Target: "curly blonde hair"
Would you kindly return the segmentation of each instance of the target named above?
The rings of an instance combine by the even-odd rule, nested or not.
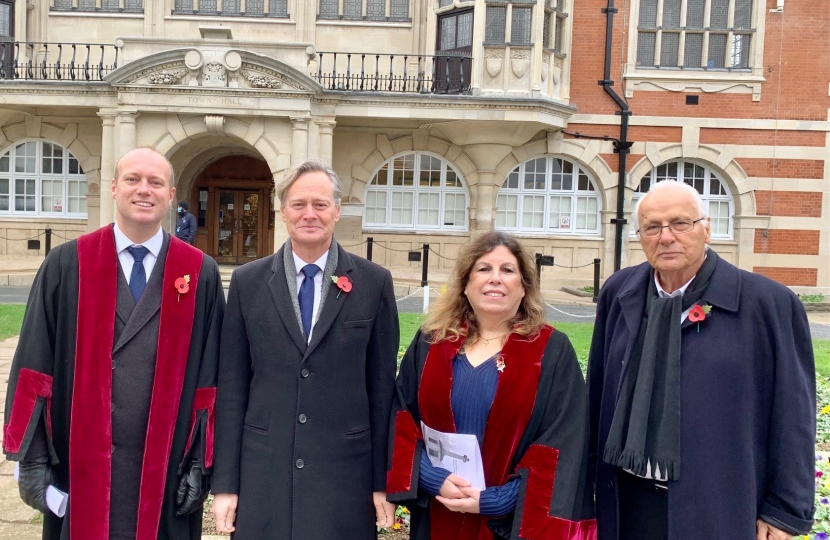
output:
[[[422,327],[423,331],[430,334],[433,343],[445,340],[455,341],[464,336],[468,343],[474,343],[480,336],[480,330],[472,307],[464,292],[474,265],[483,256],[500,246],[506,247],[517,258],[522,284],[526,292],[515,316],[510,322],[514,332],[526,336],[531,336],[537,333],[545,323],[546,312],[533,259],[515,237],[498,231],[490,231],[479,236],[464,246],[459,255],[445,291],[430,309],[430,312]]]

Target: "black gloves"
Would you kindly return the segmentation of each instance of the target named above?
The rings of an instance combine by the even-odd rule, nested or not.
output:
[[[182,477],[179,482],[176,500],[177,505],[176,516],[179,517],[187,515],[202,509],[205,500],[209,491],[209,476],[203,475],[200,460],[195,459],[191,462],[190,469]]]
[[[47,456],[33,460],[27,461],[23,461],[19,463],[19,492],[22,500],[29,506],[45,514],[49,512],[46,502],[46,490],[48,486],[54,484],[56,480]]]

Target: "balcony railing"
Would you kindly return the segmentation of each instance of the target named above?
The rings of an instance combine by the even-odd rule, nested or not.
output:
[[[0,80],[39,80],[62,81],[102,81],[105,76],[118,67],[119,48],[113,45],[71,43],[15,42],[0,42]]]
[[[365,53],[319,52],[317,73],[310,73],[324,89],[331,90],[362,92],[386,92],[432,94],[469,94],[472,68],[472,58],[468,56],[432,55],[398,55]]]

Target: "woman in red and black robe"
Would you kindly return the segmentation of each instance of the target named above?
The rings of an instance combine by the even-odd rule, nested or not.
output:
[[[397,395],[391,419],[390,463],[387,478],[387,499],[407,506],[411,514],[411,538],[419,540],[478,540],[506,538],[536,540],[590,540],[596,537],[587,440],[587,398],[584,380],[568,337],[544,323],[545,311],[532,258],[513,237],[491,231],[477,238],[463,249],[447,288],[405,354],[397,381]],[[486,490],[474,490],[467,480],[431,464],[424,447],[420,424],[445,433],[476,434],[481,448]]]

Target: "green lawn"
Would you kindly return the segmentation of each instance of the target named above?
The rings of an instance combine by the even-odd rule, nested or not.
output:
[[[4,340],[8,338],[19,334],[23,319],[25,309],[25,305],[19,304],[0,304],[0,340]]]
[[[589,323],[563,323],[553,325],[559,330],[567,334],[577,354],[579,360],[584,369],[588,356],[593,325]],[[25,305],[9,304],[0,304],[0,340],[19,334],[25,308]],[[400,323],[400,339],[401,355],[405,351],[423,320],[423,315],[419,314],[401,313],[399,317]],[[826,377],[830,377],[830,340],[814,339],[813,343],[817,372]]]
[[[593,328],[593,324],[589,323],[563,323],[553,325],[559,330],[565,333],[569,338],[576,352],[581,365],[584,369],[587,362]],[[423,320],[423,315],[419,314],[399,313],[400,329],[400,341],[401,353],[405,352],[416,332]]]

